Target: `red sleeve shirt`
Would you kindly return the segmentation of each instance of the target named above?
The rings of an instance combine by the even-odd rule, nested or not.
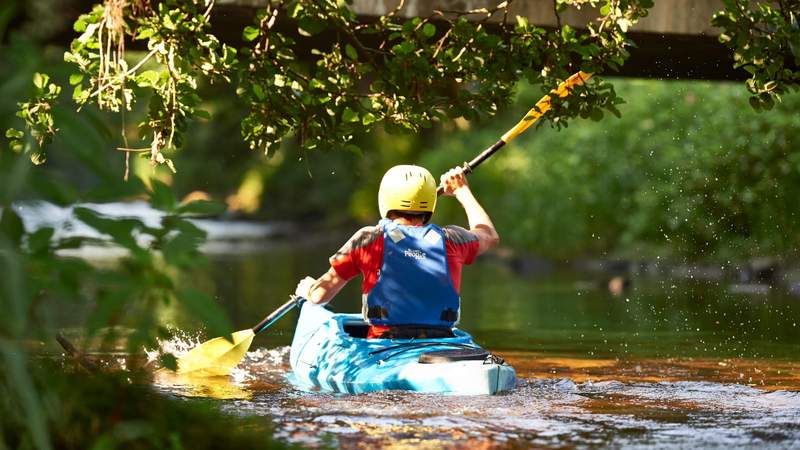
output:
[[[360,273],[364,277],[361,285],[363,294],[369,293],[378,281],[379,272],[383,261],[383,232],[379,226],[369,226],[361,229],[354,234],[341,249],[330,258],[330,263],[339,276],[346,280],[350,280]],[[477,255],[478,251],[478,241],[477,236],[461,227],[451,225],[444,227],[446,251],[449,270],[454,287],[459,293],[463,265],[472,263]]]

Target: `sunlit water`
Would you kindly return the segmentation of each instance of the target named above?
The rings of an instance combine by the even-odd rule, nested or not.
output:
[[[449,396],[394,392],[348,395],[304,392],[296,389],[284,379],[288,371],[288,347],[252,350],[229,379],[188,379],[166,375],[156,376],[156,386],[169,395],[219,398],[221,408],[233,414],[269,416],[276,424],[278,436],[288,441],[314,447],[332,445],[349,448],[499,448],[534,445],[547,447],[578,446],[670,447],[749,446],[788,448],[800,444],[800,391],[777,389],[769,375],[762,377],[758,387],[726,380],[737,373],[783,373],[782,381],[800,385],[800,366],[791,363],[765,364],[758,370],[751,362],[731,361],[725,362],[701,361],[640,361],[633,367],[620,361],[606,361],[548,358],[543,355],[513,353],[508,360],[520,370],[521,379],[515,391],[499,396]]]
[[[299,391],[287,382],[288,356],[296,315],[291,313],[258,338],[243,362],[228,379],[185,379],[160,370],[154,374],[154,385],[167,396],[215,398],[221,409],[232,414],[267,416],[275,423],[277,437],[310,447],[372,448],[474,448],[577,447],[674,448],[708,447],[797,448],[800,444],[800,300],[772,287],[763,295],[744,295],[724,281],[699,281],[688,278],[634,275],[632,289],[616,297],[601,286],[605,275],[560,270],[536,275],[512,270],[507,263],[489,259],[464,270],[462,324],[480,344],[502,356],[516,368],[520,381],[514,392],[496,396],[466,397],[387,392],[353,396]],[[310,248],[277,244],[235,255],[215,255],[206,267],[181,282],[209,291],[227,310],[237,329],[250,327],[284,301],[302,276],[323,273],[329,255],[337,249],[338,239],[316,239]],[[174,305],[165,308],[162,317],[182,333],[161,347],[178,354],[206,336],[184,311]],[[358,281],[351,282],[333,303],[336,311],[359,311]],[[80,314],[73,309],[62,312],[62,327],[78,323]]]

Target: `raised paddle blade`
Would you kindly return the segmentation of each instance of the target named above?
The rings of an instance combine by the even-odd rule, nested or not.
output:
[[[523,132],[533,124],[551,108],[551,94],[562,98],[567,97],[575,86],[582,85],[594,74],[580,71],[571,76],[548,94],[541,98],[527,114],[524,118],[502,136],[501,141],[507,143]]]
[[[220,337],[212,339],[199,345],[178,359],[178,374],[186,374],[206,376],[227,376],[231,371],[242,359],[249,349],[255,334],[251,328],[233,333],[230,337]]]

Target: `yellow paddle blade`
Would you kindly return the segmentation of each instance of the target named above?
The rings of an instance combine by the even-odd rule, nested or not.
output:
[[[502,136],[502,141],[507,143],[523,132],[535,122],[551,108],[551,95],[544,95],[535,105],[526,115],[526,116],[511,129]],[[571,90],[574,86],[581,85],[590,78],[593,74],[580,71],[571,76],[549,94],[554,95],[562,98],[568,96]]]
[[[247,352],[254,337],[254,333],[250,328],[232,334],[230,338],[220,337],[212,339],[199,345],[178,359],[178,374],[190,374],[200,376],[226,376],[241,360]]]

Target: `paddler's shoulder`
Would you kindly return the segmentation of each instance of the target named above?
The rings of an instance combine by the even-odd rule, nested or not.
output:
[[[478,237],[473,233],[467,230],[462,227],[455,225],[447,225],[442,227],[441,227],[444,233],[447,240],[455,244],[463,244],[476,241],[478,240]]]
[[[371,226],[366,226],[356,231],[350,239],[349,242],[353,247],[363,247],[373,242],[382,236],[383,230],[379,225],[369,225]]]

